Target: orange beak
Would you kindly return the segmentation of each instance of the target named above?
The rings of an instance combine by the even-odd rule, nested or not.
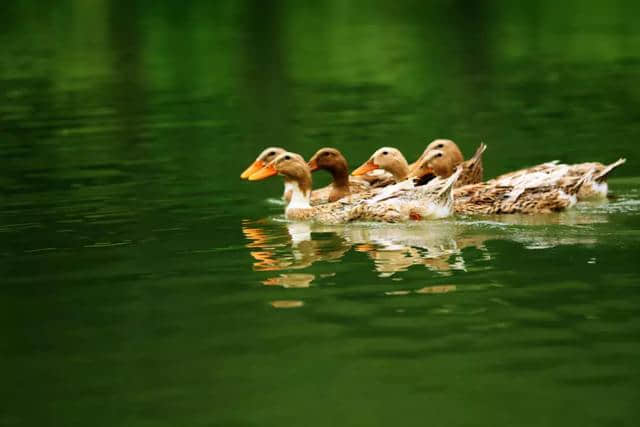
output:
[[[370,160],[365,163],[352,172],[353,177],[354,176],[360,176],[365,174],[371,171],[379,168],[379,166],[375,164],[372,160]]]
[[[247,179],[248,177],[256,172],[266,165],[265,164],[264,161],[260,160],[256,160],[253,164],[248,167],[241,175],[241,179]]]
[[[253,181],[265,179],[269,177],[273,176],[277,174],[277,171],[273,165],[269,164],[256,172],[250,175],[248,178],[249,181]]]
[[[318,166],[315,157],[308,162],[308,165],[310,169],[312,172],[318,170]]]

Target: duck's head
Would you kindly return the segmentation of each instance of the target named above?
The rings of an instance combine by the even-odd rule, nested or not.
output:
[[[433,149],[426,153],[418,160],[409,174],[408,178],[417,178],[420,180],[435,176],[441,176],[436,172],[443,169],[444,166],[449,167],[450,162],[443,151]]]
[[[326,170],[332,173],[346,171],[348,168],[347,161],[340,151],[334,148],[325,147],[318,150],[311,158],[308,163],[311,171],[322,170]]]
[[[311,189],[311,172],[309,167],[302,157],[298,154],[290,152],[284,152],[276,157],[276,158],[264,167],[252,174],[247,178],[251,181],[262,180],[275,175],[280,175],[284,176],[285,180],[293,181],[297,182],[303,191]]]
[[[451,140],[445,139],[436,139],[430,143],[417,161],[409,168],[412,175],[420,165],[424,163],[425,159],[430,159],[432,173],[438,176],[447,177],[453,173],[457,165],[463,162],[464,158],[457,144]],[[433,152],[437,152],[435,156],[431,155]]]
[[[269,147],[262,151],[256,159],[241,175],[241,179],[247,179],[253,174],[268,164],[272,161],[279,155],[285,152],[284,148],[276,147]]]
[[[357,176],[363,175],[375,169],[382,169],[393,174],[397,181],[404,180],[407,176],[408,172],[408,164],[405,158],[398,149],[390,147],[384,147],[379,149],[362,165],[352,172],[352,175]]]
[[[427,147],[424,152],[425,153],[431,150],[440,150],[449,157],[451,160],[457,164],[464,162],[464,157],[461,151],[458,146],[454,141],[447,139],[436,139],[430,143]]]

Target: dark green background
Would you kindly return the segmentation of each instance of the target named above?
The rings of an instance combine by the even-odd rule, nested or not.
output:
[[[558,1],[530,2],[389,2],[31,1],[2,2],[0,12],[0,426],[400,425],[475,426],[636,426],[640,420],[640,290],[639,286],[640,210],[637,158],[640,153],[640,7],[636,2]],[[571,162],[629,159],[610,182],[617,199],[605,204],[583,204],[570,213],[540,217],[458,218],[421,225],[385,227],[366,225],[301,230],[281,220],[280,179],[247,184],[238,175],[265,146],[280,145],[309,157],[319,146],[338,146],[355,167],[382,145],[396,146],[412,160],[437,136],[456,139],[467,156],[484,140],[486,176],[553,159]],[[277,309],[271,303],[282,300],[302,302],[298,308]],[[327,182],[327,175],[314,174],[317,186]]]

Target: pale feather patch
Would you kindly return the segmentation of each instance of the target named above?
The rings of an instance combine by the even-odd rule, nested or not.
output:
[[[310,208],[310,192],[301,190],[297,182],[290,183],[291,195],[291,200],[286,209],[287,211],[291,209],[303,209]]]

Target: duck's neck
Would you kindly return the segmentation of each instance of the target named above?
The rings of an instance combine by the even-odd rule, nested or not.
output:
[[[406,161],[402,162],[398,161],[393,163],[392,167],[390,167],[386,170],[393,175],[397,183],[406,179],[409,173],[409,167]]]
[[[349,188],[349,179],[348,166],[345,164],[339,164],[328,170],[332,176],[333,180],[333,184],[335,188],[345,189],[348,190]]]
[[[286,208],[286,212],[292,209],[303,209],[310,208],[311,183],[309,178],[309,182],[304,182],[307,180],[286,180],[286,187],[290,190],[291,194],[291,198]]]
[[[452,165],[450,164],[441,164],[443,165],[438,165],[433,168],[435,175],[439,176],[443,178],[448,178],[452,174],[454,169]]]

